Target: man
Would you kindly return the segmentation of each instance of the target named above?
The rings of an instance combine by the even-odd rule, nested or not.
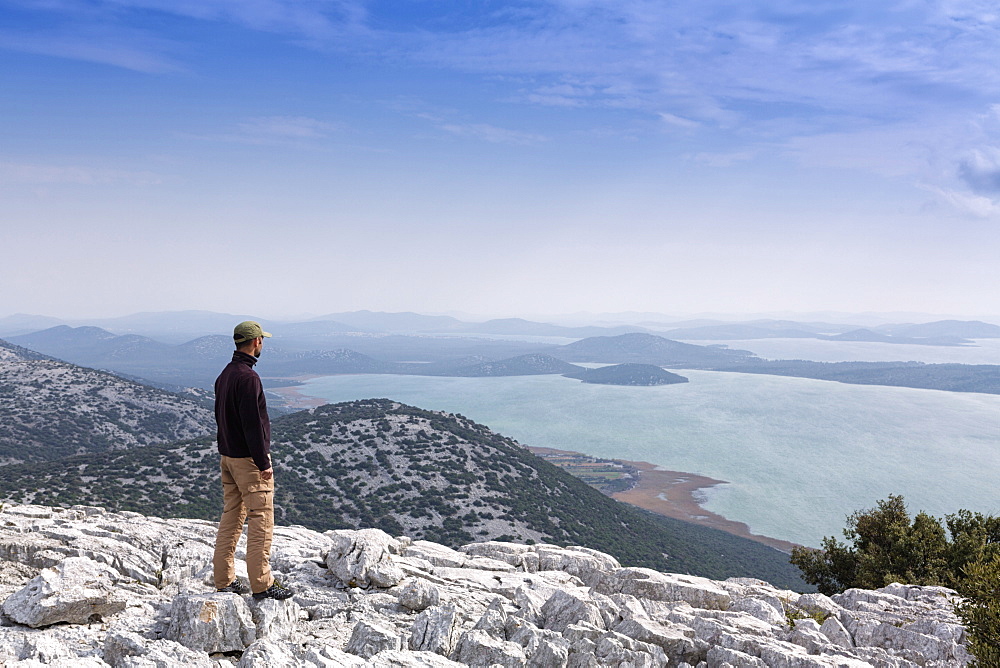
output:
[[[213,562],[215,585],[218,591],[244,594],[252,592],[255,599],[272,598],[282,600],[292,596],[293,592],[275,581],[270,570],[269,559],[273,530],[273,470],[270,458],[270,424],[261,381],[253,367],[260,356],[265,337],[271,337],[256,321],[244,321],[234,328],[235,354],[215,382],[215,413],[217,422],[224,509],[219,523]],[[236,547],[246,520],[248,520],[246,560],[250,589],[235,577],[234,559]]]

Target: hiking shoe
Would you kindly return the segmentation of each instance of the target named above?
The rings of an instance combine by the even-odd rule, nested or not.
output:
[[[283,586],[279,583],[276,580],[267,590],[253,594],[253,598],[256,600],[261,600],[271,598],[278,600],[284,600],[293,596],[293,591]]]
[[[237,578],[227,586],[216,590],[221,593],[235,593],[241,595],[245,595],[251,593],[251,589]]]

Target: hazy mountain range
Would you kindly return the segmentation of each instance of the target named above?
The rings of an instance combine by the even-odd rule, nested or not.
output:
[[[754,319],[738,321],[707,318],[692,320],[650,320],[651,314],[619,314],[619,318],[634,318],[630,323],[600,323],[600,316],[592,316],[591,324],[570,326],[515,318],[492,319],[483,322],[468,321],[445,315],[426,315],[409,312],[394,313],[363,311],[332,313],[300,320],[266,321],[258,316],[197,311],[139,313],[121,317],[67,320],[44,316],[17,314],[0,318],[0,337],[9,338],[61,325],[98,327],[118,334],[138,334],[171,343],[181,343],[203,335],[228,333],[236,322],[248,319],[262,320],[268,330],[283,338],[304,339],[341,334],[419,334],[519,336],[581,338],[638,332],[657,333],[672,339],[698,340],[713,339],[798,338],[838,335],[862,329],[900,339],[950,338],[961,339],[1000,338],[1000,326],[978,321],[944,320],[919,324],[909,323],[884,323],[859,325],[857,318],[845,321]],[[903,342],[892,337],[889,342]]]
[[[630,364],[806,377],[850,383],[877,384],[973,392],[1000,393],[1000,368],[995,365],[924,364],[915,362],[827,363],[792,360],[763,360],[752,353],[717,344],[695,345],[644,332],[586,337],[562,344],[535,340],[501,339],[452,335],[355,334],[318,334],[331,320],[296,325],[307,331],[305,338],[289,334],[268,340],[259,370],[267,388],[293,384],[295,378],[307,375],[365,374],[395,374],[468,377],[481,376],[559,374],[582,379],[582,369],[573,363]],[[208,389],[234,349],[229,336],[219,334],[202,336],[176,345],[138,334],[117,334],[92,326],[71,327],[60,325],[9,339],[14,344],[78,364],[146,380],[169,391],[189,387]],[[896,331],[932,335],[921,340],[942,344],[953,333],[975,334],[981,338],[994,330],[987,322],[941,322],[917,326],[899,326]],[[890,335],[868,330],[854,330],[838,335],[813,335],[833,341],[886,340]],[[627,375],[611,373],[602,381],[626,384],[660,384],[650,374]],[[428,316],[391,314],[412,325]],[[914,342],[916,338],[899,334],[899,342]],[[780,322],[771,331],[788,332]]]

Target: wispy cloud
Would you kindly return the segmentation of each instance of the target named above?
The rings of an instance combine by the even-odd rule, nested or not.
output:
[[[185,51],[182,43],[168,41],[148,29],[150,16],[158,14],[235,25],[254,30],[282,35],[305,46],[324,48],[344,41],[346,35],[363,33],[367,13],[362,0],[12,0],[14,8],[36,17],[28,31],[0,30],[0,49],[39,54],[103,64],[148,73],[162,73],[184,69]]]
[[[693,129],[698,127],[702,124],[690,119],[681,117],[667,112],[660,112],[658,115],[662,121],[668,125],[684,129]]]
[[[236,124],[233,130],[225,132],[194,135],[186,135],[192,138],[204,140],[266,145],[281,145],[308,146],[328,138],[344,129],[343,125],[307,117],[291,116],[252,117]]]
[[[70,31],[59,29],[40,33],[18,34],[5,30],[0,31],[0,49],[108,65],[144,73],[157,74],[172,72],[184,69],[174,56],[178,45],[140,31],[126,30],[110,30],[98,27],[81,27]]]
[[[951,208],[963,214],[979,218],[1000,218],[1000,203],[989,197],[954,190],[935,187],[926,188],[936,195]]]
[[[464,124],[444,123],[439,126],[442,130],[461,137],[468,137],[492,143],[522,145],[531,145],[546,141],[546,136],[502,128],[487,124]]]
[[[328,137],[332,133],[338,130],[342,126],[306,117],[274,116],[250,119],[237,125],[241,135],[249,138],[276,139],[318,139]]]
[[[958,167],[959,175],[972,191],[980,195],[991,197],[995,199],[1000,198],[1000,148],[994,147],[984,147],[980,149],[973,150],[969,156],[959,162]]]
[[[693,162],[711,167],[728,167],[753,160],[756,156],[755,151],[740,151],[725,153],[721,152],[717,153],[705,152],[694,154],[689,157]]]
[[[0,183],[13,184],[27,184],[40,185],[44,184],[93,185],[127,184],[141,186],[156,185],[165,181],[161,175],[146,171],[133,171],[81,165],[64,165],[10,162],[0,161]]]

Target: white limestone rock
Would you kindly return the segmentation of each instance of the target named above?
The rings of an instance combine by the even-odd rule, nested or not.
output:
[[[501,666],[505,668],[519,668],[525,665],[527,660],[522,648],[515,643],[494,638],[484,631],[478,630],[472,630],[463,634],[452,653],[451,658],[460,663],[471,666]]]
[[[112,623],[63,623],[33,628],[0,617],[0,664],[28,668],[51,665],[162,668],[233,665],[234,657],[209,658],[209,651],[241,652],[244,666],[297,665],[317,668],[375,666],[458,666],[457,652],[477,662],[544,667],[676,665],[680,668],[804,667],[959,668],[968,664],[965,630],[951,608],[956,593],[942,588],[893,585],[874,591],[850,591],[834,597],[796,594],[748,577],[721,582],[617,566],[590,549],[507,543],[472,544],[458,551],[429,542],[392,539],[378,531],[313,532],[298,526],[275,529],[274,568],[297,593],[294,601],[253,601],[230,594],[209,593],[214,522],[158,519],[88,508],[63,509],[7,505],[0,520],[0,595],[13,596],[45,568],[83,557],[118,574],[115,590],[128,594],[127,606],[112,616]],[[369,659],[342,651],[354,636],[369,636],[365,627],[382,626],[388,650],[368,645]],[[388,589],[379,575],[394,565],[407,577]],[[790,630],[787,617],[826,616],[821,626],[802,618]]]
[[[526,666],[533,668],[563,668],[568,665],[570,647],[568,642],[561,638],[544,638],[539,643],[537,647],[530,656]]]
[[[696,608],[725,610],[731,605],[731,596],[722,586],[706,578],[676,574],[667,574],[644,568],[621,568],[613,571],[604,573],[595,586],[596,591],[608,595],[619,593],[632,595],[641,598],[672,602],[685,602]]]
[[[842,609],[832,598],[820,593],[810,593],[799,595],[795,601],[795,607],[796,607],[807,614],[825,617],[839,616]]]
[[[301,614],[302,610],[294,600],[290,599],[283,600],[269,599],[257,600],[250,597],[247,600],[256,631],[257,640],[267,639],[271,641],[282,640],[287,640],[292,637]]]
[[[410,578],[398,587],[395,592],[400,605],[409,610],[418,612],[439,604],[441,598],[439,589],[433,584],[422,579]]]
[[[174,641],[163,639],[153,640],[119,628],[111,628],[106,635],[102,649],[102,657],[105,662],[114,667],[147,665],[165,668],[172,666],[190,666],[194,668],[208,667],[212,665],[206,654],[194,651]]]
[[[416,616],[411,627],[411,634],[409,642],[410,649],[416,651],[428,651],[445,656],[449,656],[457,642],[459,634],[459,616],[455,608],[451,606],[439,606],[426,609]]]
[[[820,631],[820,626],[813,618],[795,620],[794,627],[788,637],[788,641],[798,645],[806,649],[809,653],[814,654],[819,653],[826,648],[831,645],[829,638]]]
[[[237,668],[298,668],[302,663],[296,656],[295,647],[287,643],[270,640],[257,640],[246,648],[237,664]]]
[[[757,657],[728,648],[717,646],[709,648],[707,655],[707,661],[709,666],[740,668],[768,668],[764,661]]]
[[[602,665],[611,665],[615,666],[626,665],[653,668],[668,665],[668,660],[662,649],[658,646],[638,641],[621,634],[612,632],[603,635],[597,643],[595,650],[595,655]]]
[[[302,658],[302,665],[317,668],[360,668],[367,665],[365,659],[355,655],[346,653],[338,648],[327,645],[308,647]]]
[[[394,627],[371,620],[362,620],[357,622],[350,638],[345,648],[346,652],[368,659],[385,650],[402,650],[403,640],[399,633]]]
[[[547,571],[554,570],[567,572],[577,577],[588,586],[594,586],[600,578],[603,573],[615,570],[621,567],[620,563],[610,555],[588,548],[576,546],[567,548],[545,545],[536,547],[539,560],[538,570]]]
[[[82,624],[92,619],[108,617],[125,609],[127,601],[125,592],[115,586],[122,576],[112,568],[84,557],[69,557],[52,569],[46,569],[21,589],[8,597],[3,604],[3,613],[18,623],[36,628],[63,622]]]
[[[831,643],[843,648],[850,648],[854,646],[853,640],[843,625],[837,617],[828,617],[820,627],[820,632],[824,634]]]
[[[78,663],[89,663],[93,666],[95,661],[104,664],[101,658],[99,624],[94,630],[87,626],[79,626],[57,625],[41,629],[33,629],[21,626],[7,627],[0,627],[0,665],[6,666],[21,665],[74,665]]]
[[[753,598],[747,597],[739,599],[732,603],[729,610],[736,612],[743,612],[763,621],[775,627],[779,627],[786,623],[786,618],[782,611],[775,608],[771,602],[758,598]]]
[[[365,664],[370,668],[464,668],[465,664],[458,663],[440,655],[431,652],[399,650],[384,650],[373,657]]]
[[[615,632],[626,636],[635,640],[660,647],[671,663],[677,663],[684,661],[696,663],[704,658],[707,647],[704,643],[697,643],[694,639],[690,638],[679,628],[651,620],[630,619],[621,622],[614,628]]]
[[[170,610],[170,621],[165,633],[166,637],[194,650],[210,653],[242,651],[256,640],[256,629],[249,606],[239,595],[226,593],[210,593],[206,594],[180,595],[174,598]]]
[[[561,590],[555,592],[542,607],[540,611],[541,627],[559,632],[565,631],[568,626],[584,622],[600,629],[606,628],[604,619],[596,603],[582,590]]]
[[[393,555],[400,553],[401,549],[398,543],[385,532],[377,529],[329,531],[325,534],[331,538],[331,546],[326,562],[329,569],[347,586],[366,588],[370,586],[385,588],[392,587],[402,581],[404,574],[401,568],[393,560]]]
[[[423,559],[435,566],[451,568],[461,568],[469,558],[465,553],[425,540],[417,540],[405,548],[404,556]]]

